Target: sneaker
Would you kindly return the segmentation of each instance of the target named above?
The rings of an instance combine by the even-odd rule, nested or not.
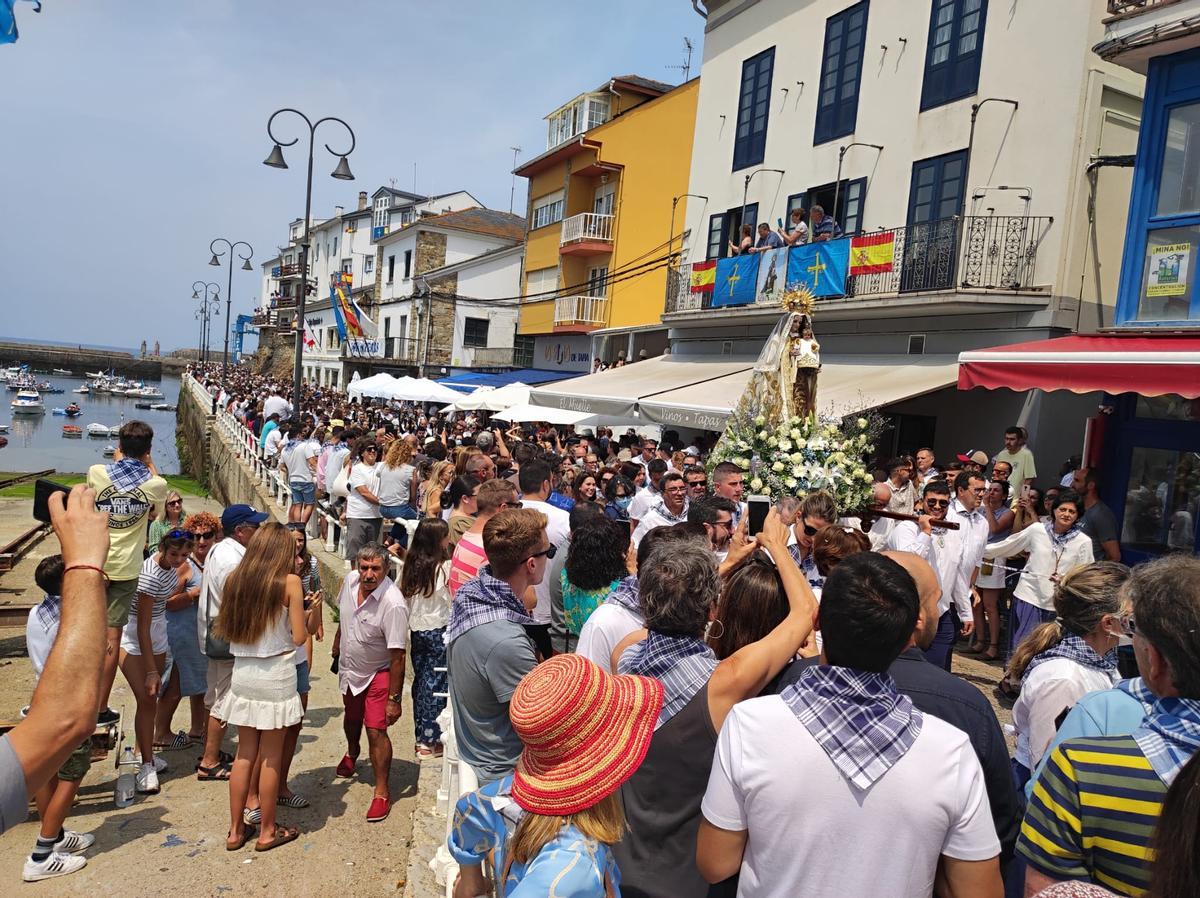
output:
[[[160,791],[160,787],[157,773],[153,764],[142,764],[135,778],[136,791],[141,794],[155,794]]]
[[[116,711],[110,708],[105,708],[99,712],[97,720],[98,725],[105,725],[115,723],[120,720],[120,714]]]
[[[53,845],[53,851],[65,854],[74,854],[85,850],[95,843],[95,836],[91,834],[65,830],[62,837]]]
[[[378,796],[374,796],[368,809],[366,816],[367,822],[379,822],[384,820],[390,815],[390,801],[386,798]]]
[[[27,882],[33,882],[52,878],[76,872],[86,866],[88,860],[82,856],[52,852],[47,858],[41,861],[35,861],[30,855],[25,861],[23,871],[23,879]]]
[[[161,773],[166,772],[169,768],[168,762],[159,755],[155,754],[153,757],[153,764],[156,772]],[[139,752],[134,755],[136,763],[141,764],[143,763],[141,754]]]
[[[338,777],[353,777],[356,759],[347,754],[341,760],[338,764],[335,772]]]

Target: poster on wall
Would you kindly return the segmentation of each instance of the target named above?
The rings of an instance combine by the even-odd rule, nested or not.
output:
[[[1158,246],[1151,249],[1148,270],[1147,296],[1181,296],[1187,293],[1188,266],[1191,246],[1187,243]]]

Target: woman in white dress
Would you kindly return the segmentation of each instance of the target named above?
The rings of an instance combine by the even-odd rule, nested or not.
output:
[[[230,802],[231,824],[227,839],[226,850],[239,850],[253,834],[253,827],[243,819],[257,757],[258,775],[257,793],[261,809],[261,830],[254,850],[263,852],[297,839],[299,830],[276,823],[275,816],[285,731],[300,721],[303,711],[297,687],[296,649],[307,640],[302,583],[295,572],[297,553],[294,538],[283,525],[271,522],[261,526],[248,545],[244,558],[225,583],[221,608],[214,628],[218,635],[229,642],[234,661],[230,690],[213,706],[212,715],[238,729],[238,748],[230,778]]]

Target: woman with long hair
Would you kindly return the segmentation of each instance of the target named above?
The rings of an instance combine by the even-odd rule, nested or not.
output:
[[[974,639],[967,650],[980,654],[987,660],[996,660],[999,654],[1000,626],[999,601],[1005,586],[1008,563],[1007,557],[1000,557],[992,561],[984,561],[976,583],[981,601],[974,609]],[[1009,507],[1009,482],[992,480],[980,509],[989,525],[988,544],[997,543],[1011,535],[1016,514]]]
[[[603,507],[604,501],[600,495],[596,479],[596,475],[590,472],[585,471],[576,475],[572,483],[572,496],[577,503],[582,502],[596,503]]]
[[[299,830],[276,823],[275,810],[279,792],[282,754],[286,729],[300,722],[304,711],[297,690],[295,651],[307,638],[302,585],[296,571],[297,557],[295,538],[283,525],[273,522],[262,525],[249,542],[243,560],[227,579],[214,631],[229,643],[234,662],[230,689],[211,710],[215,717],[238,728],[238,749],[230,779],[230,827],[226,844],[227,850],[239,850],[253,834],[253,827],[243,819],[249,794],[256,791],[261,804],[261,827],[255,849],[263,852],[297,839]],[[251,781],[257,771],[257,786]]]
[[[450,529],[447,523],[439,518],[424,518],[418,526],[402,567],[399,586],[409,608],[410,645],[413,667],[412,697],[417,756],[419,760],[440,756],[442,752],[441,732],[437,719],[447,701],[435,694],[447,692],[445,632],[450,614],[449,574],[451,562]]]
[[[186,578],[186,589],[167,600],[166,609],[167,634],[172,666],[164,691],[157,703],[155,747],[165,750],[180,750],[205,739],[208,715],[203,702],[207,687],[207,661],[199,643],[197,624],[197,605],[205,562],[210,551],[222,537],[220,521],[211,513],[203,512],[187,516],[183,529],[192,535],[191,550],[185,566],[181,566],[178,573]],[[183,697],[188,697],[190,706],[190,728],[173,734],[171,729],[174,713]]]
[[[418,518],[414,505],[415,468],[412,464],[413,450],[409,442],[403,438],[392,441],[387,448],[379,473],[379,488],[380,512],[384,521],[391,524],[390,537],[403,545],[407,545],[407,529],[401,521]]]
[[[1013,764],[1019,794],[1050,745],[1057,729],[1058,718],[1086,693],[1113,688],[1119,679],[1116,650],[1132,607],[1120,591],[1130,575],[1129,569],[1120,563],[1103,561],[1076,568],[1057,582],[1053,597],[1057,620],[1038,625],[1019,645],[1009,661],[1008,677],[1021,684],[1020,695],[1013,708],[1013,722],[1018,734]]]
[[[753,229],[751,224],[741,224],[739,242],[735,245],[731,239],[728,243],[730,256],[738,256],[750,251],[753,245]]]
[[[470,529],[474,522],[477,511],[476,498],[480,485],[477,479],[469,475],[460,475],[452,481],[447,491],[451,513],[448,520],[450,545],[454,547],[463,533]]]
[[[578,654],[562,654],[545,661],[524,677],[513,694],[509,711],[513,728],[525,745],[514,772],[458,799],[447,848],[461,867],[454,898],[470,898],[491,892],[481,866],[489,853],[497,873],[497,896],[569,894],[573,898],[604,898],[618,894],[622,875],[612,849],[627,830],[619,790],[644,760],[663,701],[663,685],[648,676],[612,676]],[[505,804],[515,805],[522,813],[500,812]]]
[[[629,573],[627,559],[630,542],[629,528],[594,511],[591,516],[572,529],[566,560],[560,575],[565,622],[570,634],[578,638],[588,618],[616,589]],[[570,513],[574,519],[579,513],[576,509]]]
[[[607,501],[604,508],[606,516],[612,520],[626,524],[630,524],[629,509],[636,491],[633,481],[621,474],[616,474],[606,485],[604,494]]]
[[[444,509],[442,503],[442,494],[449,485],[454,476],[454,464],[449,461],[439,461],[432,466],[427,480],[420,485],[421,511],[423,516],[440,518]]]
[[[175,490],[168,490],[165,500],[165,512],[163,518],[157,519],[151,523],[148,536],[148,551],[152,554],[157,550],[158,544],[163,535],[171,530],[184,529],[185,516],[181,494]]]
[[[139,793],[151,794],[159,792],[158,773],[166,770],[167,763],[154,755],[154,738],[158,699],[165,689],[162,682],[169,645],[166,616],[167,602],[186,593],[187,573],[180,581],[179,570],[185,569],[191,534],[181,530],[172,530],[161,537],[157,551],[144,561],[138,578],[137,589],[120,642],[119,665],[135,697],[136,707],[134,726],[138,751],[142,762],[136,777],[136,788]]]
[[[983,557],[989,559],[1012,556],[1027,551],[1029,555],[1014,592],[1009,618],[1009,655],[1039,625],[1055,619],[1054,596],[1058,582],[1076,568],[1089,564],[1094,560],[1091,540],[1081,529],[1082,501],[1078,494],[1070,490],[1063,490],[1055,499],[1050,520],[1041,526],[1031,526],[1000,541],[985,545]],[[1015,697],[1018,681],[1006,674],[999,687],[1003,693]]]

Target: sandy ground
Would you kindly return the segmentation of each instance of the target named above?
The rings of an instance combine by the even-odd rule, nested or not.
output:
[[[73,896],[96,895],[331,895],[350,890],[363,895],[404,892],[418,772],[414,758],[411,707],[392,730],[395,757],[389,781],[394,804],[389,819],[369,825],[364,817],[373,792],[373,776],[364,750],[354,779],[335,779],[334,768],[346,750],[337,677],[329,672],[333,625],[329,625],[324,643],[316,643],[309,708],[291,774],[291,787],[313,803],[307,810],[280,809],[279,820],[302,830],[299,840],[268,853],[255,853],[250,845],[238,853],[225,852],[224,841],[229,822],[228,786],[222,783],[196,781],[193,769],[200,752],[198,747],[163,754],[172,768],[161,776],[162,792],[153,796],[139,796],[132,806],[120,810],[113,804],[114,758],[95,763],[85,779],[67,827],[96,835],[87,867],[73,875],[34,884],[21,883],[21,867],[37,836],[36,816],[0,837],[0,881],[5,895]],[[13,719],[28,701],[34,684],[21,630],[0,630],[0,718]],[[32,570],[41,556],[58,550],[52,533],[13,570],[0,576],[6,598],[33,603],[41,597],[32,591]],[[0,531],[24,525],[29,500],[0,500]],[[133,698],[119,672],[110,704],[127,715],[125,733],[132,738]],[[186,699],[175,714],[174,729],[187,729],[189,718]],[[428,761],[425,780],[437,779],[441,761]],[[189,497],[185,507],[194,512],[207,503]],[[225,750],[234,750],[232,737],[226,739]],[[431,896],[430,889],[412,893]]]

